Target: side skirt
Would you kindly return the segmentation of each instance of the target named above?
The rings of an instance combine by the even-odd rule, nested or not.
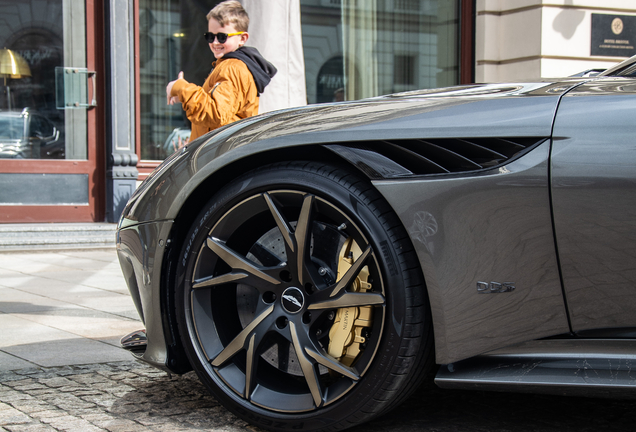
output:
[[[550,339],[529,342],[499,350],[451,364],[441,366],[434,381],[440,388],[539,393],[582,396],[603,397],[636,398],[636,340],[620,339]]]

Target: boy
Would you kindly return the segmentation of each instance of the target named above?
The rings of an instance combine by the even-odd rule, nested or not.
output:
[[[248,33],[249,17],[240,3],[235,0],[227,0],[214,7],[207,15],[209,32],[205,33],[205,37],[216,60],[213,64],[213,69],[202,88],[186,81],[182,72],[178,74],[178,79],[169,83],[166,88],[168,104],[181,102],[188,118],[192,124],[191,141],[218,127],[258,114],[259,96],[276,72],[276,68],[264,59],[254,47],[243,47],[249,37]]]

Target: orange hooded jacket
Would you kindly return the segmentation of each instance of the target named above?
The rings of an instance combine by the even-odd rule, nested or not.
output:
[[[177,96],[182,104],[188,118],[192,124],[191,141],[208,132],[224,125],[258,114],[259,103],[258,92],[253,76],[244,62],[234,58],[220,58],[213,64],[214,68],[202,87],[188,82],[183,79],[178,79],[172,87],[171,96]]]

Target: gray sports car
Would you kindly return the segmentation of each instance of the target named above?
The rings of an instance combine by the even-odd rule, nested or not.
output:
[[[635,393],[636,353],[636,57],[597,75],[523,83],[476,85],[401,93],[359,101],[308,106],[249,118],[206,134],[170,156],[136,191],[119,222],[117,245],[120,262],[145,329],[122,339],[122,345],[144,362],[179,375],[193,368],[212,394],[231,411],[255,425],[272,430],[338,430],[364,422],[398,405],[428,376],[442,388],[570,393],[587,395]]]

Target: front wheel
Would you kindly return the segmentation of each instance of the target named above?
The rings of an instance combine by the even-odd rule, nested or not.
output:
[[[395,214],[368,182],[339,169],[319,164],[298,162],[270,166],[248,173],[219,191],[199,214],[183,246],[177,274],[176,302],[179,331],[193,368],[215,397],[234,413],[256,425],[272,430],[300,429],[304,430],[343,429],[367,420],[393,407],[416,387],[432,359],[431,325],[421,274],[411,243]]]

